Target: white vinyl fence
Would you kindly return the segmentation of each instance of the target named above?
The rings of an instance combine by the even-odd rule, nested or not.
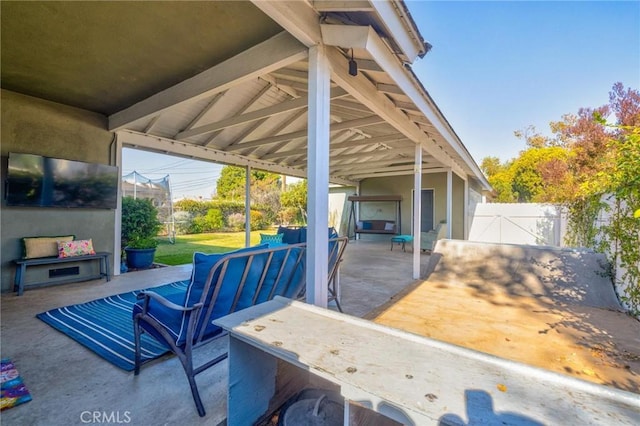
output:
[[[566,228],[566,218],[562,215],[560,206],[547,204],[523,203],[519,204],[484,203],[476,205],[468,238],[470,241],[550,246],[562,247]]]

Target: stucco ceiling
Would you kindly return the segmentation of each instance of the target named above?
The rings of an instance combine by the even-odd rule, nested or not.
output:
[[[52,2],[0,1],[2,22],[1,37],[1,76],[2,88],[109,115],[197,74],[282,31],[278,25],[249,2],[230,1],[164,2],[129,1],[121,2]]]

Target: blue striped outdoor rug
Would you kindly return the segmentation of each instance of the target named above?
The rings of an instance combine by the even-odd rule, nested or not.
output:
[[[134,356],[135,352],[132,313],[133,306],[137,300],[136,296],[140,291],[138,290],[80,304],[62,307],[35,315],[41,320],[78,342],[113,364],[127,371],[134,371]],[[144,333],[141,337],[142,357],[143,362],[159,357],[169,351],[167,348],[148,335]],[[164,296],[178,292],[185,292],[190,280],[185,280],[149,289]]]

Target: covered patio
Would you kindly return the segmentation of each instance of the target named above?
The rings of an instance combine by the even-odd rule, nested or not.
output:
[[[623,397],[639,415],[640,323],[617,309],[611,288],[601,288],[592,261],[570,251],[555,252],[533,247],[484,244],[441,241],[432,255],[420,254],[422,279],[413,280],[410,269],[412,254],[390,248],[386,242],[353,241],[348,245],[341,271],[341,304],[347,316],[364,318],[374,322],[498,356],[501,364],[509,360],[536,367],[541,378],[550,370],[559,373],[554,380],[574,387],[571,377],[589,382],[607,385],[596,388],[603,397],[623,389]],[[122,274],[110,282],[94,281],[27,291],[20,297],[10,294],[2,295],[2,346],[13,348],[12,355],[33,397],[31,402],[2,413],[3,422],[14,424],[53,425],[83,424],[95,418],[117,420],[136,425],[161,424],[225,424],[227,402],[228,360],[197,377],[207,416],[199,417],[192,401],[187,381],[177,358],[167,355],[146,365],[139,376],[121,370],[36,318],[35,314],[49,309],[188,278],[192,267],[185,265]],[[226,340],[198,348],[195,359],[209,359],[227,350]],[[568,257],[577,259],[580,269],[559,265],[558,259]],[[456,251],[468,259],[466,266],[461,266]],[[539,293],[538,280],[547,283],[547,289]],[[528,259],[536,253],[540,262],[529,264]],[[389,359],[391,372],[396,368],[395,362]],[[558,268],[569,267],[560,275]],[[440,265],[433,271],[435,261]]]
[[[2,2],[2,173],[10,151],[120,166],[124,146],[309,178],[308,303],[327,306],[327,257],[328,195],[330,182],[351,187],[360,195],[387,195],[400,187],[407,208],[402,233],[419,235],[422,228],[421,190],[431,187],[442,196],[433,208],[435,219],[447,221],[448,237],[464,239],[468,233],[469,212],[491,186],[410,66],[430,50],[402,0],[344,2],[314,1],[156,2]],[[33,317],[41,311],[190,277],[189,267],[164,268],[117,276],[110,283],[86,282],[29,291],[20,297],[10,293],[14,268],[11,260],[21,257],[19,240],[24,236],[69,234],[93,239],[96,250],[112,252],[117,267],[120,253],[120,210],[23,208],[2,206],[2,348],[14,359],[35,399],[2,414],[4,422],[26,424],[75,424],[106,422],[141,424],[218,424],[225,421],[226,361],[198,376],[208,417],[197,417],[182,370],[176,358],[161,359],[146,368],[139,377],[119,370]],[[417,237],[406,251],[389,249],[389,242],[358,241],[348,247],[342,277],[342,304],[346,314],[377,319],[381,315],[370,312],[384,305],[385,313],[396,294],[412,284],[421,286],[428,256],[421,253]],[[638,398],[624,394],[625,414],[633,411]],[[224,345],[202,347],[201,356],[225,350]],[[463,303],[477,304],[474,296],[461,298]],[[429,299],[423,297],[417,305],[417,313]],[[544,397],[543,388],[531,396]],[[435,320],[446,325],[446,315]],[[445,312],[449,301],[441,300]]]
[[[22,297],[11,294],[2,294],[2,348],[12,348],[11,355],[33,397],[32,401],[2,413],[2,422],[8,424],[54,425],[68,425],[88,423],[96,414],[102,421],[110,415],[113,423],[119,415],[121,422],[136,425],[165,424],[218,424],[226,419],[227,373],[227,360],[197,377],[207,414],[204,418],[199,417],[193,403],[188,384],[178,358],[168,355],[145,366],[139,376],[121,370],[36,318],[36,314],[50,309],[189,278],[191,271],[191,265],[146,270],[119,275],[108,283],[103,280],[85,282],[26,291]],[[387,243],[357,241],[348,245],[341,273],[342,306],[345,313],[360,317],[390,301],[394,295],[414,282],[411,276],[411,254],[396,250],[390,251]],[[219,342],[202,347],[196,351],[196,358],[209,359],[226,350],[226,344]],[[422,254],[420,263],[426,268],[430,256]]]

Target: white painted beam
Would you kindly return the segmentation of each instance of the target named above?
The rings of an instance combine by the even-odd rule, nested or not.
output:
[[[320,12],[371,12],[376,10],[368,0],[312,0],[313,7]]]
[[[416,144],[415,151],[414,175],[413,226],[413,264],[413,279],[420,279],[421,261],[421,251],[420,247],[421,241],[421,214],[422,208],[421,203],[422,199],[421,195],[422,183],[422,150],[420,146]]]
[[[245,172],[246,173],[245,180],[245,247],[249,247],[251,244],[250,240],[251,234],[251,197],[250,193],[251,183],[251,166],[247,164]]]
[[[292,35],[302,43],[308,47],[314,46],[322,41],[319,25],[320,16],[307,1],[291,0],[270,1],[260,0],[251,0],[253,4],[281,26],[284,30]]]
[[[469,184],[468,180],[465,176],[463,179],[464,186],[463,193],[464,200],[463,203],[463,215],[464,221],[463,219],[464,233],[463,237],[466,241],[468,238],[469,230],[470,226],[469,209]]]
[[[384,72],[384,71],[374,60],[364,59],[359,59],[357,60],[358,68],[359,70],[377,72]]]
[[[412,24],[410,19],[406,14],[405,10],[401,7],[400,2],[392,1],[371,1],[373,7],[377,10],[378,14],[382,19],[383,24],[396,42],[406,57],[409,63],[413,63],[418,56],[422,56],[426,53],[424,44],[420,39],[420,35],[418,29]]]
[[[380,91],[384,93],[389,93],[393,94],[404,95],[404,93],[398,86],[391,84],[378,83],[377,85],[376,83],[376,88]]]
[[[360,26],[338,25],[321,25],[325,43],[346,48],[363,48],[369,53],[396,84],[411,100],[417,106],[417,110],[424,114],[432,123],[437,130],[458,154],[462,154],[461,149],[461,143],[446,121],[441,115],[435,106],[427,102],[425,90],[420,87],[413,74],[409,72],[372,28]],[[440,160],[443,164],[457,168],[463,173],[459,165],[451,164],[450,157],[405,115],[402,113],[406,127],[409,121],[413,127],[414,137],[408,136],[416,142],[421,142],[426,152]],[[358,97],[336,79],[335,75],[340,68],[333,64],[334,74],[334,81],[362,102]],[[341,60],[336,53],[332,59],[342,63],[347,62],[343,55]],[[475,163],[464,149],[466,156],[461,156],[468,162]]]
[[[195,136],[251,122],[300,109],[307,107],[308,102],[307,95],[299,98],[286,101],[267,107],[257,110],[227,118],[214,123],[210,123],[205,125],[178,133],[175,139],[186,139]],[[340,88],[335,88],[331,93],[331,98],[338,98],[346,95],[346,92]]]
[[[323,45],[318,45],[309,49],[309,92],[308,115],[308,161],[307,165],[308,185],[308,214],[306,292],[307,302],[322,307],[326,308],[328,301],[328,211],[330,126],[330,66]]]
[[[333,80],[369,109],[383,118],[393,127],[415,143],[420,143],[425,151],[443,164],[447,165],[451,164],[451,158],[438,146],[414,123],[383,94],[377,91],[374,85],[364,75],[351,76],[348,72],[348,61],[338,49],[328,49],[327,53],[332,65],[332,74]]]
[[[271,72],[306,58],[308,53],[307,49],[289,34],[283,32],[195,76],[173,86],[125,109],[109,116],[109,131],[119,130],[138,120],[152,116],[179,104],[189,101],[201,99],[223,91],[233,86]]]
[[[272,144],[307,136],[307,130],[302,130],[285,134],[272,136],[255,140],[244,142],[229,148],[232,151],[238,151],[246,148]],[[352,128],[356,128],[383,123],[383,119],[377,116],[370,116],[331,125],[330,130],[332,132]]]
[[[200,146],[157,136],[152,136],[129,130],[121,130],[117,132],[118,138],[122,140],[123,144],[136,148],[141,148],[157,152],[166,153],[170,153],[189,158],[196,158],[226,164],[231,164],[243,167],[249,165],[257,169],[304,178],[305,174],[303,170],[288,167],[284,167],[271,163],[245,157],[207,147]]]
[[[452,239],[452,231],[453,223],[452,225],[453,195],[453,175],[452,170],[448,169],[446,177],[447,177],[446,184],[446,216],[447,226],[446,239]]]
[[[389,166],[382,169],[378,167],[367,167],[367,163],[362,163],[362,167],[358,167],[358,172],[361,174],[371,174],[393,172],[402,172],[405,174],[410,174],[414,173],[415,169],[415,165],[413,161],[412,162],[400,165],[394,166]],[[434,164],[429,165],[429,164],[424,162],[424,157],[423,159],[423,163],[420,169],[424,174],[429,173]],[[354,174],[352,175],[359,176]]]
[[[339,141],[331,140],[331,156],[337,155],[333,151],[338,149],[342,150],[355,147],[374,145],[378,143],[385,143],[395,145],[394,143],[406,142],[411,144],[404,136],[396,134],[391,135],[387,135],[379,137],[359,139],[350,139]],[[269,160],[286,157],[292,155],[301,155],[307,153],[307,148],[301,148],[275,152],[262,156],[262,159]]]

